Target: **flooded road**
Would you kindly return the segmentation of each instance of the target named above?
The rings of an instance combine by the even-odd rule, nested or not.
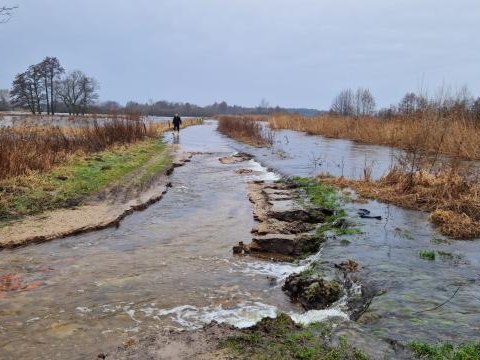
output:
[[[329,240],[318,256],[300,264],[269,263],[246,257],[233,257],[231,247],[241,241],[250,242],[253,222],[251,209],[246,192],[246,181],[253,179],[273,179],[277,176],[255,161],[223,166],[217,159],[241,149],[256,154],[259,161],[285,175],[308,175],[312,167],[306,152],[310,151],[303,134],[291,135],[282,149],[285,154],[280,158],[268,149],[255,149],[239,144],[216,133],[214,121],[182,130],[179,141],[166,134],[167,141],[178,141],[185,151],[199,152],[187,166],[176,169],[172,176],[172,187],[161,201],[145,210],[127,217],[118,228],[0,252],[0,275],[11,274],[19,285],[18,291],[0,292],[0,353],[2,359],[36,358],[69,359],[91,357],[128,339],[151,331],[158,332],[166,328],[194,328],[215,320],[242,326],[249,326],[264,316],[274,316],[277,310],[294,314],[302,312],[280,290],[282,279],[289,273],[300,271],[308,261],[342,261],[348,258],[358,261],[367,271],[368,279],[384,290],[384,294],[375,298],[361,328],[367,333],[404,341],[417,339],[465,341],[477,338],[480,321],[480,290],[478,284],[480,272],[480,242],[450,241],[437,235],[428,222],[425,214],[372,202],[365,204],[346,203],[349,213],[363,233]],[[326,148],[339,157],[346,145],[350,157],[344,156],[344,172],[361,164],[366,155],[340,139],[337,151],[333,139]],[[382,221],[360,219],[356,214],[357,207],[364,207],[383,217]],[[434,261],[421,260],[417,251],[431,249],[445,254]],[[445,302],[458,289],[458,293],[450,302],[436,310],[417,313]],[[254,170],[253,175],[244,176],[234,173],[240,167]],[[370,146],[369,161],[382,151]],[[340,307],[335,313],[324,312],[321,317],[342,316]],[[321,156],[322,146],[312,148]],[[377,162],[387,162],[388,154]],[[312,142],[324,140],[310,136]]]
[[[250,179],[272,179],[277,178],[253,161],[236,165],[222,165],[217,158],[234,153],[228,142],[216,134],[214,125],[192,127],[183,130],[180,138],[185,150],[208,153],[195,155],[188,165],[176,169],[171,179],[173,186],[161,201],[146,210],[127,217],[118,228],[0,252],[0,275],[14,274],[20,290],[0,293],[0,351],[2,359],[35,358],[81,358],[94,355],[111,346],[115,347],[131,336],[150,330],[168,327],[195,328],[214,319],[242,326],[252,325],[264,316],[274,316],[277,307],[285,311],[299,311],[282,292],[275,280],[298,268],[287,264],[274,264],[232,255],[232,246],[240,241],[250,242],[253,222],[251,208],[246,193],[246,181]],[[241,167],[255,170],[251,177],[237,175],[233,171]]]

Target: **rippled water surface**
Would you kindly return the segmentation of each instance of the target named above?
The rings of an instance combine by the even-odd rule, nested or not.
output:
[[[232,255],[231,246],[241,241],[250,242],[253,221],[245,184],[250,179],[275,179],[275,174],[265,170],[259,162],[287,175],[310,175],[312,167],[308,153],[313,150],[317,156],[344,158],[344,174],[364,163],[367,150],[369,162],[388,163],[391,153],[388,148],[357,146],[342,140],[329,140],[328,145],[311,145],[324,139],[309,137],[311,144],[306,146],[305,135],[289,132],[288,143],[280,144],[284,153],[281,157],[278,149],[255,149],[241,145],[216,133],[214,121],[182,130],[178,140],[168,133],[165,139],[180,143],[184,150],[198,153],[186,166],[176,169],[172,177],[173,186],[159,203],[126,218],[119,227],[18,249],[0,251],[0,275],[14,274],[23,290],[0,293],[0,357],[8,359],[31,358],[84,358],[120,344],[128,338],[168,327],[195,328],[212,320],[225,321],[240,326],[249,326],[264,316],[273,316],[279,310],[299,315],[302,311],[290,302],[278,286],[286,275],[301,270],[312,258],[301,264],[272,263]],[[477,339],[480,321],[480,291],[478,285],[480,270],[479,241],[450,241],[436,234],[429,224],[425,214],[371,202],[366,204],[347,203],[349,213],[363,233],[342,239],[330,239],[316,258],[336,262],[350,258],[359,262],[365,269],[369,280],[384,290],[384,294],[374,299],[362,329],[368,333],[405,341],[417,338],[433,340]],[[256,154],[258,160],[234,165],[222,165],[217,158],[245,149]],[[384,217],[382,221],[361,219],[355,214],[358,207],[367,207],[372,213]],[[417,252],[423,249],[432,249],[445,253],[434,261],[421,260]],[[344,316],[340,307],[317,314],[319,319]],[[254,170],[253,175],[245,177],[234,172],[241,167]],[[425,311],[447,301],[458,288],[457,296],[437,310]]]
[[[407,210],[373,201],[363,204],[347,202],[346,206],[352,220],[363,233],[359,235],[330,239],[322,250],[322,260],[340,262],[346,259],[353,259],[359,262],[368,275],[368,279],[385,293],[375,298],[364,321],[364,329],[381,336],[403,341],[418,339],[434,341],[460,341],[477,339],[480,328],[480,239],[469,241],[458,241],[446,238],[437,233],[428,220],[428,215],[422,212]],[[332,139],[286,130],[274,131],[276,141],[271,149],[257,148],[241,144],[234,144],[237,149],[255,154],[264,165],[273,168],[287,176],[312,176],[323,172],[354,178],[362,177],[365,164],[371,168],[373,178],[378,178],[392,165],[397,151],[388,147],[359,144],[348,140]],[[382,220],[362,219],[357,215],[358,208],[367,208],[374,215],[382,216]],[[436,261],[420,259],[419,252],[425,250],[436,251]]]

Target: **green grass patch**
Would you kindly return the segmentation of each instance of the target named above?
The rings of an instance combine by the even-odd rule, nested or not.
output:
[[[340,197],[338,194],[337,190],[334,186],[322,183],[317,181],[313,179],[307,178],[296,177],[292,179],[295,184],[304,189],[311,203],[316,206],[326,208],[337,210],[340,210]]]
[[[132,184],[136,186],[144,185],[157,173],[166,167],[171,161],[166,143],[151,139],[123,147],[87,156],[77,156],[65,164],[56,168],[50,172],[6,180],[0,183],[0,221],[16,219],[26,215],[37,214],[47,210],[72,207],[80,204],[84,198],[100,191],[111,184],[121,183],[122,179],[135,170],[142,168],[138,178],[132,179]]]
[[[456,346],[446,343],[441,343],[433,345],[424,342],[416,341],[408,343],[408,346],[414,353],[416,357],[420,359],[437,360],[475,360],[480,359],[480,342],[463,344]]]
[[[299,273],[300,277],[304,279],[317,278],[322,277],[323,275],[320,269],[320,265],[316,262],[312,262],[306,269]]]
[[[348,360],[367,360],[368,358],[363,352],[350,346],[345,338],[341,338],[339,346],[332,346],[326,342],[325,338],[331,333],[331,326],[327,324],[313,324],[306,326],[300,326],[294,325],[288,316],[281,314],[276,320],[269,320],[267,326],[261,325],[257,328],[243,334],[237,336],[229,337],[221,346],[237,359],[261,359],[269,360],[274,359],[285,360],[289,359],[312,360],[316,359],[337,360],[343,359]]]
[[[344,201],[344,197],[342,193],[338,192],[334,186],[320,182],[314,179],[299,177],[294,177],[292,180],[294,184],[304,190],[310,204],[316,207],[330,209],[334,211],[333,215],[327,217],[321,225],[316,229],[316,238],[323,243],[328,235],[347,236],[357,235],[363,232],[359,229],[354,227],[345,220],[347,213],[342,207]],[[305,251],[306,254],[312,253],[312,251]],[[309,250],[313,249],[305,249]]]
[[[420,257],[421,258],[425,260],[429,260],[431,261],[435,260],[436,254],[435,256],[435,251],[431,250],[423,250],[418,253]]]

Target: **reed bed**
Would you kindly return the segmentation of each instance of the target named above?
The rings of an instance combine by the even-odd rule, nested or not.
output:
[[[0,128],[0,180],[12,177],[24,175],[34,172],[44,172],[65,161],[74,154],[81,152],[87,154],[102,151],[112,146],[131,143],[159,135],[160,127],[150,124],[146,124],[141,121],[133,121],[125,119],[107,119],[100,121],[93,119],[88,125],[65,127],[46,126],[42,127],[30,127]]]
[[[236,119],[246,121],[260,121],[265,122],[269,121],[269,116],[267,115],[258,115],[253,114],[249,115],[220,115],[215,117],[215,119],[220,120],[229,120],[233,119],[234,120]]]
[[[269,118],[270,129],[290,129],[304,132],[314,135],[321,135],[332,138],[344,138],[369,144],[387,145],[407,150],[419,150],[431,154],[442,154],[469,160],[480,160],[480,128],[479,124],[461,115],[453,113],[442,117],[435,110],[410,116],[398,116],[392,119],[388,120],[371,117],[360,118],[342,117],[329,115],[314,117],[307,117],[286,114],[274,115]]]
[[[354,189],[363,197],[376,199],[411,209],[420,210],[430,212],[430,219],[439,229],[442,234],[458,239],[467,239],[480,238],[480,185],[478,172],[454,165],[447,165],[434,172],[426,170],[419,170],[411,173],[400,167],[395,167],[377,181],[372,181],[367,178],[356,180],[322,176],[321,181],[341,187],[348,187]]]
[[[218,117],[218,131],[227,136],[254,146],[264,147],[265,146],[272,146],[274,140],[272,132],[264,128],[259,122],[250,116],[222,116]]]

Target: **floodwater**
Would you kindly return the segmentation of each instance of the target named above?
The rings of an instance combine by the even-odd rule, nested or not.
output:
[[[216,132],[215,121],[207,124],[183,129],[178,140],[166,134],[167,141],[179,142],[184,150],[201,153],[194,156],[191,163],[176,169],[172,176],[173,186],[159,203],[126,218],[119,227],[18,249],[0,251],[0,275],[14,274],[21,290],[0,293],[0,357],[5,359],[32,358],[70,359],[90,357],[121,344],[129,338],[171,327],[191,329],[214,320],[247,327],[265,316],[274,316],[277,310],[288,312],[300,320],[301,309],[290,302],[279,287],[287,274],[300,271],[312,261],[340,261],[350,258],[358,261],[366,271],[367,278],[384,292],[372,302],[367,321],[361,328],[365,333],[406,341],[415,339],[464,341],[477,338],[480,321],[480,291],[478,284],[480,259],[479,242],[450,241],[437,235],[428,222],[425,214],[387,206],[374,202],[361,205],[346,203],[352,219],[364,233],[339,239],[330,239],[320,253],[299,264],[273,263],[232,255],[231,247],[240,241],[250,242],[253,221],[245,183],[252,179],[276,179],[276,173],[267,171],[259,162],[285,175],[307,175],[311,169],[308,156],[299,156],[299,148],[306,147],[304,154],[313,151],[320,156],[326,155],[315,145],[308,145],[305,135],[291,132],[282,159],[267,150],[256,150],[226,138]],[[365,159],[365,153],[339,139],[337,149],[330,152],[345,160],[344,172]],[[258,161],[223,166],[217,158],[246,149],[256,154]],[[330,318],[345,319],[339,302],[330,310],[312,314],[318,319]],[[375,215],[383,215],[383,221],[360,219],[355,215],[357,207],[367,207]],[[434,261],[420,260],[418,250],[431,249],[445,252]],[[254,170],[253,175],[245,176],[234,173],[240,167]],[[428,311],[449,299],[459,289],[448,303],[436,310]],[[368,148],[373,160],[377,147]],[[313,144],[324,139],[310,136]],[[336,146],[335,140],[329,140],[329,148]]]
[[[106,115],[99,115],[95,117],[91,117],[90,115],[85,116],[71,116],[63,113],[52,116],[48,115],[36,115],[21,113],[17,114],[0,114],[0,128],[30,126],[47,126],[70,127],[80,127],[89,125],[94,120],[100,121],[110,118]],[[172,117],[146,116],[142,119],[148,123],[164,123],[172,121]],[[192,117],[184,117],[184,119],[192,119]]]
[[[450,240],[436,232],[429,221],[426,213],[404,209],[370,200],[367,204],[345,203],[346,208],[352,221],[363,234],[329,239],[322,251],[321,260],[339,262],[352,258],[363,267],[369,280],[384,293],[372,302],[363,329],[380,336],[408,342],[417,339],[455,342],[478,339],[480,327],[480,239],[467,241]],[[273,168],[286,176],[311,176],[326,172],[338,176],[357,178],[363,176],[363,169],[366,163],[371,168],[372,178],[377,178],[384,174],[394,162],[397,151],[388,147],[365,145],[342,139],[330,139],[287,130],[274,131],[276,141],[271,149],[259,148],[237,143],[236,149],[254,154],[264,166]],[[382,220],[361,219],[356,212],[361,208],[366,208],[374,215],[382,216]],[[435,250],[436,260],[431,261],[420,258],[419,252],[424,250]]]
[[[160,202],[125,219],[118,229],[111,229],[13,250],[0,251],[0,275],[15,274],[23,291],[0,292],[0,352],[2,359],[35,358],[85,358],[119,345],[129,337],[151,330],[158,331],[167,327],[196,328],[212,320],[225,321],[240,326],[252,325],[264,316],[274,316],[277,308],[290,312],[300,312],[281,291],[278,279],[303,268],[289,264],[276,264],[232,255],[232,246],[240,241],[249,242],[253,219],[246,191],[246,181],[250,179],[277,179],[276,175],[268,172],[254,161],[236,165],[223,165],[217,159],[235,152],[226,140],[215,133],[215,124],[191,127],[182,131],[179,139],[185,150],[205,153],[196,155],[186,166],[176,169],[172,177],[173,186]],[[241,167],[254,170],[253,175],[248,177],[235,174],[234,170]],[[343,314],[339,312],[325,312],[324,316]]]

